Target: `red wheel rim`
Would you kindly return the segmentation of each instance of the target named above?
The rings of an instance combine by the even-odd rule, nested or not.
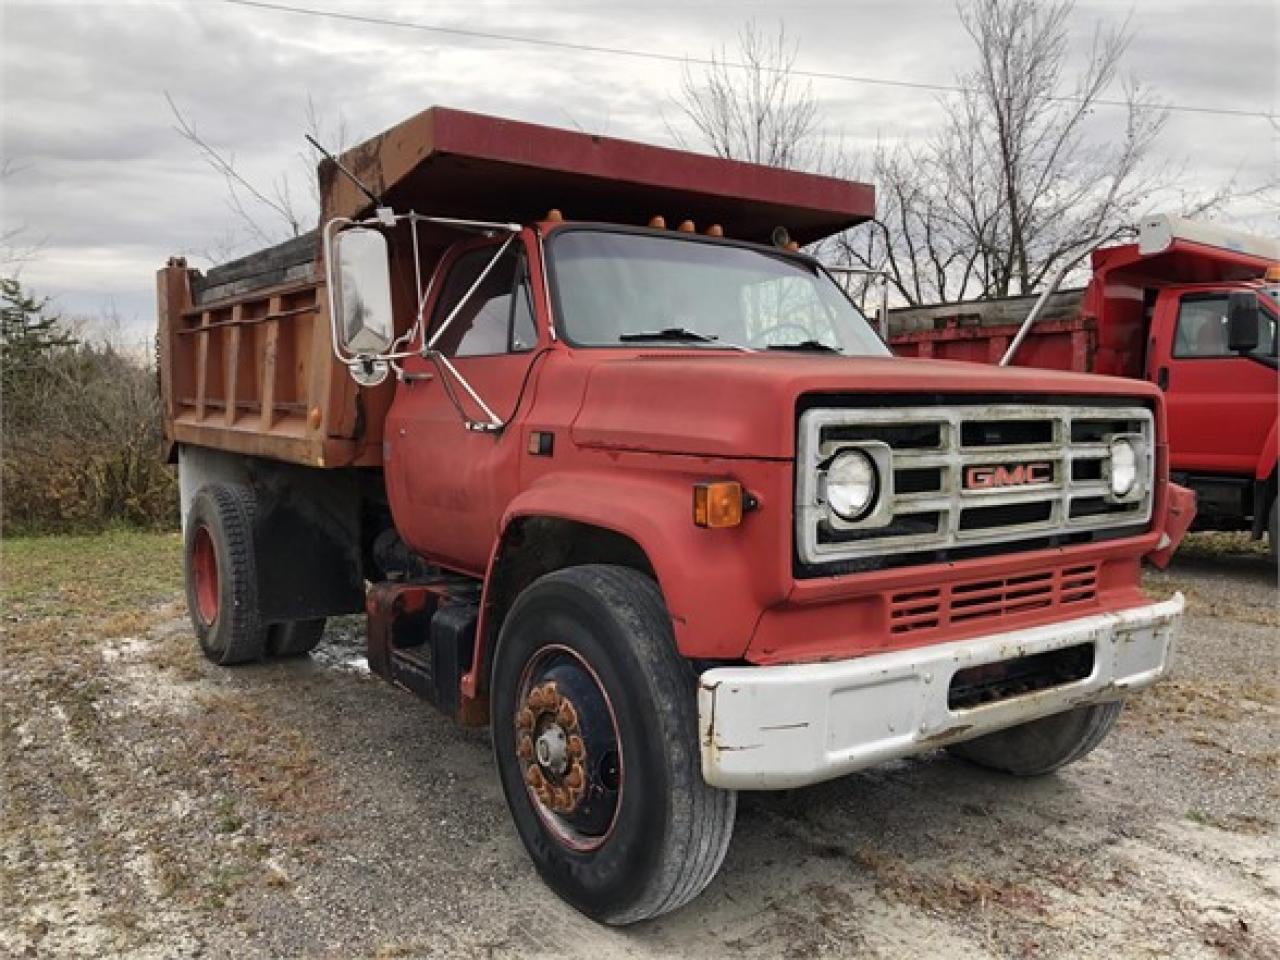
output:
[[[219,587],[217,561],[213,540],[207,528],[203,525],[197,528],[194,539],[192,561],[197,611],[202,621],[207,625],[212,625],[217,619],[219,603]]]

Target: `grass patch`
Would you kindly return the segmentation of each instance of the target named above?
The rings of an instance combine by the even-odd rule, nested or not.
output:
[[[1266,540],[1253,540],[1247,531],[1222,532],[1218,531],[1204,531],[1188,534],[1178,548],[1176,556],[1187,557],[1218,558],[1225,556],[1252,556],[1263,558],[1268,557],[1268,548]]]
[[[0,600],[8,614],[28,617],[85,613],[101,615],[125,613],[136,606],[171,598],[182,586],[181,537],[176,533],[157,533],[117,528],[97,535],[18,538],[0,540]]]

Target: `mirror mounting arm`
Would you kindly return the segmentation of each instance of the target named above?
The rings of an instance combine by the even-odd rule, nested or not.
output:
[[[335,359],[347,367],[353,378],[365,385],[381,383],[387,375],[381,368],[390,368],[400,378],[404,372],[396,361],[418,356],[427,357],[427,349],[407,350],[402,348],[412,342],[423,322],[423,314],[430,291],[430,283],[424,292],[421,282],[418,236],[418,223],[426,223],[466,231],[478,232],[490,236],[501,233],[511,234],[508,242],[523,229],[520,224],[469,220],[421,215],[413,211],[398,215],[389,208],[380,206],[373,217],[358,219],[347,217],[334,217],[325,223],[321,231],[332,351]],[[373,354],[362,352],[353,353],[346,349],[339,327],[339,307],[335,294],[339,288],[335,268],[335,240],[341,229],[357,227],[391,227],[400,222],[407,222],[411,225],[416,283],[418,287],[418,302],[414,324],[406,334],[392,342],[390,350]]]
[[[465,429],[472,432],[482,432],[499,433],[506,427],[506,423],[489,407],[455,366],[439,351],[432,348],[425,348],[422,355],[437,365],[442,377],[442,386],[463,422]],[[448,387],[447,380],[450,376],[459,383],[473,402],[482,410],[488,420],[476,420],[469,416]]]

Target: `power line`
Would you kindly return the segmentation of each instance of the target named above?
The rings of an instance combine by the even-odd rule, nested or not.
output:
[[[684,65],[721,66],[740,69],[775,69],[741,62],[684,56],[636,49],[630,49],[437,25],[379,17],[371,15],[310,8],[255,0],[223,0],[228,4],[256,9],[413,30],[444,35],[624,57]],[[965,93],[968,88],[952,84],[938,84],[800,69],[788,69],[782,72],[805,78],[947,93]],[[1263,111],[1175,104],[1159,104],[1161,109],[1177,112],[1267,119],[1274,124],[1280,115]],[[1100,106],[1128,107],[1126,100],[1100,99],[1091,102]],[[1054,101],[1080,103],[1084,98],[1068,96],[1051,95],[1043,98]]]

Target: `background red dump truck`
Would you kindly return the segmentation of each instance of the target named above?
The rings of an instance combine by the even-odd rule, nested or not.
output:
[[[370,667],[462,723],[490,725],[498,774],[520,837],[546,883],[580,910],[607,923],[631,923],[680,907],[710,883],[730,842],[737,790],[796,787],[939,746],[1009,774],[1040,775],[1083,756],[1107,735],[1125,697],[1163,676],[1183,599],[1152,603],[1139,589],[1141,559],[1169,555],[1190,518],[1186,493],[1168,483],[1163,401],[1154,386],[1120,379],[894,358],[821,263],[795,250],[872,216],[870,186],[435,108],[321,166],[322,230],[201,275],[176,259],[159,273],[161,371],[168,443],[180,470],[188,604],[202,651],[219,665],[307,653],[321,638],[327,616],[365,611]]]
[[[1172,478],[1197,492],[1197,525],[1211,529],[1250,530],[1255,539],[1267,534],[1273,556],[1277,549],[1277,424],[1280,419],[1280,385],[1277,374],[1277,304],[1280,300],[1280,242],[1168,216],[1154,216],[1139,224],[1139,242],[1094,250],[1088,287],[1051,294],[1039,315],[1024,332],[1025,320],[1038,298],[1031,296],[896,310],[889,313],[890,342],[898,355],[1000,363],[1021,333],[1024,337],[1011,358],[1013,365],[1084,371],[1150,380],[1166,395]]]

